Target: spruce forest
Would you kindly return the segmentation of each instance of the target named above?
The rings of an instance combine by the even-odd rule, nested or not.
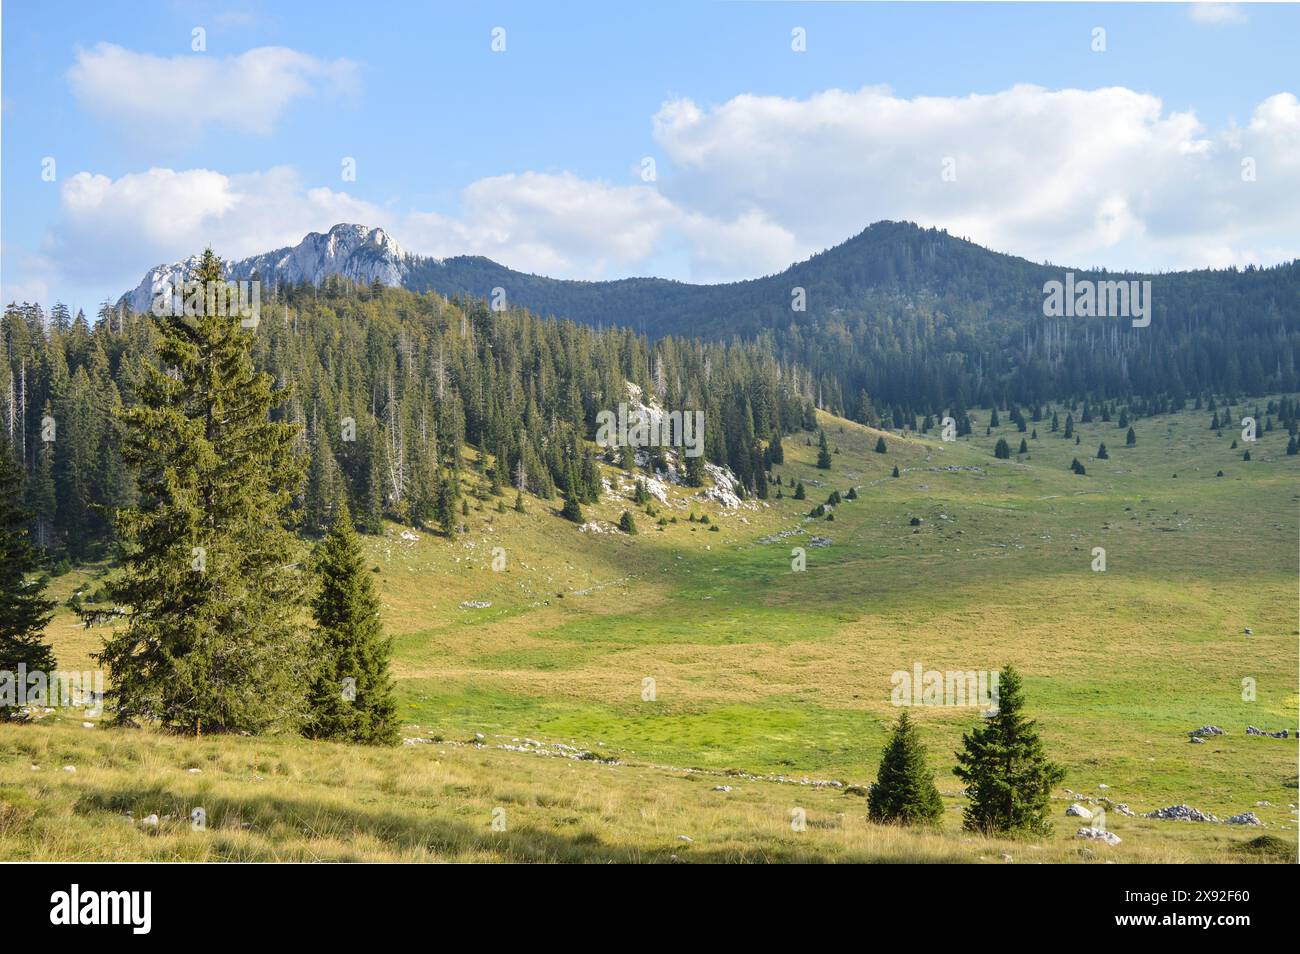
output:
[[[317,536],[330,527],[335,500],[346,499],[360,531],[377,534],[385,517],[454,534],[463,495],[514,488],[550,501],[561,496],[594,503],[601,490],[594,445],[598,411],[628,401],[628,381],[666,410],[702,410],[708,423],[703,458],[684,458],[688,478],[698,485],[704,460],[733,470],[744,493],[766,498],[768,473],[782,435],[813,427],[815,383],[799,366],[780,363],[755,344],[712,344],[672,338],[652,342],[623,328],[596,330],[566,321],[541,319],[519,308],[494,314],[484,301],[456,300],[336,279],[316,287],[284,289],[266,303],[250,348],[255,363],[285,395],[272,418],[292,427],[292,451],[304,464],[305,478],[293,494],[293,510],[303,531]],[[137,502],[136,482],[123,457],[121,415],[139,402],[147,368],[163,369],[152,317],[104,307],[93,321],[56,303],[49,311],[30,303],[5,309],[0,374],[0,414],[13,454],[23,467],[34,540],[54,557],[74,561],[99,554],[111,543],[113,512]],[[45,420],[54,421],[56,439],[41,440]],[[646,470],[666,461],[651,454]]]

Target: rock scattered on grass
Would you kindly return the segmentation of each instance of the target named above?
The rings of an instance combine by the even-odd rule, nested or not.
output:
[[[1118,845],[1121,841],[1119,836],[1111,832],[1100,829],[1089,827],[1079,828],[1076,834],[1076,837],[1092,840],[1101,841],[1109,845]]]
[[[1253,726],[1247,726],[1245,734],[1266,737],[1284,739],[1288,738],[1288,730],[1285,729],[1274,732],[1259,729]]]
[[[1077,817],[1090,820],[1093,816],[1093,812],[1087,808],[1077,803],[1073,803],[1067,808],[1065,814],[1068,816]]]
[[[1234,825],[1263,826],[1263,822],[1252,812],[1248,811],[1230,817],[1224,820],[1226,824]]]
[[[1227,733],[1219,727],[1212,725],[1207,725],[1191,731],[1187,734],[1194,737],[1219,736]]]
[[[1216,822],[1220,821],[1211,813],[1203,812],[1185,805],[1173,805],[1147,813],[1142,817],[1165,820],[1179,820],[1201,822]]]

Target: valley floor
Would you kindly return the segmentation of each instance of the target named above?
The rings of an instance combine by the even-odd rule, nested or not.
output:
[[[881,432],[825,417],[834,466],[817,470],[815,438],[787,436],[782,497],[729,509],[672,485],[656,519],[638,510],[636,537],[612,529],[629,502],[611,497],[589,510],[586,530],[557,519],[559,502],[528,498],[528,514],[499,513],[492,498],[468,517],[469,531],[454,541],[393,526],[367,544],[384,601],[408,744],[383,752],[287,739],[178,738],[110,727],[63,710],[28,725],[0,727],[0,859],[819,861],[1294,861],[1297,832],[1297,636],[1295,602],[1300,457],[1285,456],[1285,431],[1262,432],[1247,462],[1200,410],[1136,421],[1136,447],[1113,422],[1078,425],[1079,445],[1037,422],[1037,440],[1007,424],[986,435],[983,410],[971,438],[886,434],[887,454],[873,452]],[[895,711],[894,673],[926,671],[982,671],[1017,665],[1049,753],[1067,768],[1050,840],[1002,843],[963,834],[953,752],[980,717],[976,706],[914,708],[947,811],[942,830],[926,835],[866,824],[864,799]],[[49,629],[63,669],[87,668],[106,631],[85,628],[63,607]],[[1119,846],[1082,841],[1067,805],[1104,805]],[[1180,803],[1225,818],[1253,811],[1263,827],[1148,819],[1142,814]],[[57,578],[54,596],[96,589],[100,567]],[[833,520],[806,518],[810,508],[853,486],[859,496],[832,508]],[[991,452],[999,436],[1030,453],[998,461]],[[1189,730],[1220,725],[1227,734],[1191,744]],[[1290,732],[1287,740],[1245,734],[1247,726]],[[206,831],[191,831],[192,808],[206,810]],[[807,500],[791,500],[791,480],[804,482]],[[610,468],[612,487],[631,489],[630,479]],[[1106,570],[1094,571],[1096,547],[1105,548]],[[1075,456],[1087,466],[1086,477],[1068,471]],[[1273,853],[1249,845],[1272,835]]]

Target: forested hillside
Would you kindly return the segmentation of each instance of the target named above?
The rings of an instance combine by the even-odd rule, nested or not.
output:
[[[305,529],[316,534],[327,528],[340,490],[349,502],[359,529],[376,533],[384,516],[454,532],[465,495],[519,486],[546,499],[561,493],[579,503],[595,500],[601,488],[592,446],[597,414],[628,400],[628,381],[665,409],[700,410],[705,414],[704,456],[686,466],[686,480],[699,481],[705,459],[734,470],[744,492],[767,495],[765,472],[780,449],[779,436],[812,422],[814,385],[803,372],[764,353],[761,346],[710,344],[666,338],[653,342],[624,329],[596,330],[566,321],[544,320],[522,310],[490,311],[485,303],[334,279],[321,288],[286,288],[263,298],[261,322],[252,335],[255,363],[292,394],[277,415],[297,427],[296,450],[306,459],[307,479],[296,504]],[[152,317],[104,308],[94,322],[61,306],[13,305],[4,311],[0,371],[0,425],[24,471],[26,505],[35,515],[33,538],[40,546],[78,561],[92,555],[110,538],[112,511],[135,502],[135,482],[121,460],[118,410],[135,402],[142,362],[156,362],[157,332]]]
[[[1142,275],[1072,269],[1081,280],[1151,279],[1154,313],[1149,327],[1135,329],[1124,319],[1043,317],[1044,282],[1062,279],[1067,266],[1046,265],[991,251],[942,231],[898,222],[879,222],[847,241],[773,276],[730,284],[694,285],[652,278],[604,282],[563,281],[518,273],[482,257],[412,260],[406,286],[485,296],[502,287],[511,301],[542,314],[555,314],[593,325],[623,324],[651,335],[687,334],[709,340],[745,339],[761,342],[780,358],[810,368],[820,382],[817,397],[826,409],[867,422],[874,414],[905,419],[947,405],[1031,404],[1066,397],[1166,399],[1171,407],[1198,391],[1262,393],[1300,387],[1300,265]],[[792,309],[793,289],[805,290],[806,311]],[[874,405],[863,408],[862,392],[870,394]]]

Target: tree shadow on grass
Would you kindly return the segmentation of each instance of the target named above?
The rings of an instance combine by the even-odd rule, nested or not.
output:
[[[81,816],[105,815],[104,824],[119,824],[128,811],[138,824],[151,813],[159,816],[159,824],[142,830],[142,834],[212,838],[211,848],[203,861],[280,861],[317,859],[312,843],[319,840],[323,861],[364,861],[377,843],[403,861],[427,852],[431,861],[485,860],[520,863],[813,863],[832,861],[861,862],[889,860],[852,853],[832,858],[812,848],[767,844],[745,849],[704,849],[677,840],[660,846],[634,846],[607,841],[598,833],[582,827],[570,835],[532,825],[506,826],[506,831],[493,831],[491,811],[484,811],[481,825],[422,814],[418,809],[359,808],[312,798],[297,799],[271,795],[231,796],[206,792],[188,796],[161,786],[122,786],[83,790],[74,809]],[[203,807],[207,831],[190,833],[190,811]],[[223,840],[221,834],[242,831],[265,841],[267,845]],[[337,848],[357,838],[368,842],[351,858]]]

